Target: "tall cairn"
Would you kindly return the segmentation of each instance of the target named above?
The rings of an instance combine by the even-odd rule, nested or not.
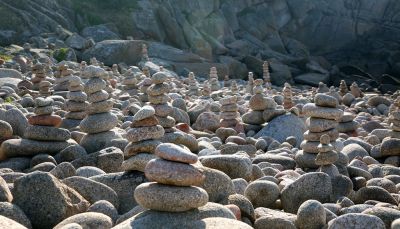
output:
[[[118,125],[118,117],[110,112],[114,105],[113,101],[109,99],[109,93],[104,90],[107,86],[105,79],[108,79],[108,73],[102,68],[94,66],[88,66],[86,69],[87,75],[90,79],[84,84],[84,90],[87,95],[89,104],[87,111],[87,115],[81,122],[79,126],[81,131],[88,133],[82,139],[80,143],[86,150],[89,153],[95,152],[106,147],[112,140],[121,138],[121,135],[111,130]]]
[[[308,117],[306,123],[308,130],[304,134],[304,140],[300,146],[302,150],[296,154],[296,161],[301,168],[319,168],[315,163],[315,158],[319,152],[318,149],[319,142],[322,135],[329,135],[330,143],[338,153],[343,147],[342,142],[338,141],[339,133],[336,128],[338,126],[338,122],[343,115],[343,111],[338,108],[338,101],[334,97],[321,93],[317,93],[314,99],[314,103],[308,103],[304,105],[302,110],[304,115]]]
[[[348,92],[349,91],[346,83],[345,80],[341,80],[339,87],[339,92],[341,96],[343,96],[347,94]]]
[[[168,95],[170,88],[169,84],[167,82],[167,75],[163,72],[156,72],[152,77],[152,84],[147,90],[148,97],[149,99],[150,105],[154,107],[156,116],[161,125],[164,129],[166,133],[173,132],[173,128],[175,125],[175,119],[169,116],[173,110],[172,106],[168,104],[170,98]]]
[[[151,160],[145,167],[145,175],[147,179],[151,181],[140,185],[135,189],[134,196],[137,203],[144,208],[158,211],[169,212],[183,212],[198,208],[208,203],[208,195],[206,191],[198,186],[202,185],[205,179],[203,172],[198,166],[192,165],[197,163],[198,159],[197,155],[177,145],[169,143],[163,143],[156,148],[155,153],[159,158]]]
[[[394,138],[400,138],[400,97],[397,97],[393,104],[392,110],[389,115],[389,120],[391,131],[390,136]]]
[[[52,84],[52,83],[46,80],[44,80],[39,83],[39,95],[42,97],[47,97],[52,95],[53,93],[52,88],[51,90]]]
[[[292,89],[290,84],[289,83],[285,83],[282,91],[283,97],[283,105],[284,109],[288,110],[294,106],[294,103],[292,97]]]
[[[269,65],[268,61],[264,61],[263,66],[263,77],[266,89],[268,93],[271,89],[271,85],[272,87],[271,81],[269,69]]]
[[[224,85],[222,85],[226,88],[229,88],[230,86],[230,82],[231,84],[230,80],[229,75],[225,75],[224,78]]]
[[[188,95],[191,96],[198,96],[199,94],[199,89],[197,79],[196,81],[195,76],[193,72],[189,72],[188,77],[188,81],[189,85],[188,90]]]
[[[210,70],[209,78],[210,76],[209,82],[211,86],[211,91],[217,91],[221,88],[220,87],[218,79],[218,74],[217,69],[216,67],[211,67]]]
[[[220,99],[219,101],[221,105],[221,114],[220,118],[221,118],[220,122],[220,126],[223,127],[231,127],[233,128],[240,122],[238,118],[240,117],[238,110],[239,108],[237,104],[237,97],[235,96],[228,96],[230,97],[225,97]]]
[[[262,79],[258,79],[254,81],[254,85],[255,85],[253,90],[254,94],[250,99],[249,104],[250,111],[244,114],[242,117],[243,122],[247,124],[256,125],[260,125],[266,122],[264,121],[263,116],[263,111],[267,108],[268,102],[266,98],[264,97],[262,83],[263,85],[263,81]]]
[[[248,82],[246,86],[246,93],[248,93],[252,95],[253,95],[254,79],[254,77],[253,72],[249,72],[248,77]]]
[[[325,134],[323,135],[322,135],[320,139],[320,143],[317,148],[318,148],[318,153],[315,159],[315,164],[319,166],[318,171],[319,172],[323,172],[327,174],[332,178],[339,175],[339,172],[337,168],[334,164],[338,159],[338,154],[330,143],[330,139],[329,135]]]
[[[65,114],[65,118],[62,123],[62,127],[69,129],[79,126],[80,122],[86,117],[86,111],[90,104],[86,101],[88,96],[83,92],[84,88],[82,84],[81,78],[77,76],[72,76],[74,77],[70,77],[68,89],[70,91],[67,93],[66,110],[69,111]]]
[[[32,66],[32,80],[31,80],[33,84],[32,89],[37,90],[39,89],[39,86],[40,82],[46,80],[45,68],[44,64],[38,63]]]
[[[159,121],[155,116],[155,111],[152,106],[146,105],[139,110],[133,117],[130,127],[127,132],[127,138],[130,143],[125,147],[124,152],[124,161],[122,164],[122,169],[125,171],[139,171],[144,172],[146,165],[150,160],[158,158],[154,153],[157,146],[162,143],[158,140],[163,137],[164,133],[164,128],[159,125]]]

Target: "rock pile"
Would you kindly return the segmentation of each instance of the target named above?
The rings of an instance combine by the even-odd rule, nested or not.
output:
[[[39,89],[39,83],[44,80],[46,79],[45,68],[44,64],[38,63],[32,66],[32,78],[31,80],[33,84],[32,89],[37,90]]]
[[[246,86],[246,93],[248,93],[252,95],[253,93],[254,81],[254,77],[252,72],[249,72],[248,77],[248,82]]]
[[[46,80],[42,80],[39,84],[39,95],[42,97],[46,97],[51,96],[53,92],[52,93],[51,86],[52,88],[52,83]]]
[[[206,191],[198,186],[202,185],[205,179],[204,172],[195,165],[198,160],[197,156],[189,151],[182,148],[174,144],[167,143],[163,143],[156,148],[155,153],[160,158],[151,160],[147,165],[145,169],[145,175],[151,182],[141,184],[135,189],[134,198],[142,207],[158,211],[173,212],[183,212],[203,206],[208,203],[208,195]]]
[[[161,126],[164,128],[165,132],[173,132],[173,128],[175,125],[175,120],[170,115],[173,109],[168,103],[170,101],[170,97],[168,95],[170,88],[169,84],[167,82],[167,75],[163,72],[156,72],[151,78],[152,84],[147,90],[148,97],[149,99],[150,105],[154,107],[155,111],[156,118],[157,118]]]
[[[355,115],[349,112],[344,112],[342,117],[339,119],[339,123],[337,127],[336,127],[339,133],[348,133],[350,134],[355,132],[359,126],[359,123],[356,121],[354,121]]]
[[[250,99],[249,104],[250,111],[244,114],[242,117],[243,122],[247,124],[256,125],[260,125],[264,123],[263,112],[266,109],[270,109],[268,108],[274,109],[274,102],[272,99],[270,100],[265,97],[263,93],[264,90],[262,85],[263,83],[262,79],[258,79],[254,81],[254,86],[253,90],[254,94]]]
[[[196,80],[193,72],[190,72],[188,76],[188,81],[189,85],[188,90],[188,95],[191,96],[198,96],[199,94],[199,89],[197,80]]]
[[[320,143],[317,148],[318,148],[318,153],[315,159],[315,165],[320,166],[318,170],[319,172],[323,172],[327,174],[332,178],[339,175],[339,171],[338,170],[334,164],[338,159],[338,153],[334,151],[334,147],[330,144],[330,139],[329,135],[323,134],[320,139]]]
[[[220,85],[218,79],[218,75],[217,68],[215,67],[211,67],[210,70],[209,79],[210,77],[209,82],[210,86],[211,84],[211,91],[218,91],[220,89]]]
[[[264,61],[263,66],[263,77],[266,89],[267,89],[268,92],[268,94],[271,89],[272,84],[271,83],[271,79],[269,69],[269,63],[266,61]]]
[[[124,171],[130,171],[134,170],[144,172],[145,167],[148,162],[152,159],[158,158],[154,153],[157,146],[162,143],[158,140],[163,137],[164,133],[164,128],[158,124],[159,122],[155,115],[156,114],[154,108],[148,105],[146,105],[139,110],[133,117],[131,125],[127,132],[127,138],[130,143],[125,147],[124,152],[124,161],[122,167]]]
[[[231,83],[230,80],[229,75],[225,75],[224,78],[224,85],[222,85],[226,88],[229,88]]]
[[[340,83],[339,88],[339,92],[341,96],[343,96],[347,94],[348,92],[348,88],[346,83],[345,80],[341,80]]]
[[[294,106],[294,103],[292,99],[292,89],[289,83],[285,83],[284,87],[282,91],[283,97],[283,105],[284,109],[288,110]]]
[[[67,96],[68,100],[66,102],[66,110],[69,111],[65,114],[65,118],[62,123],[62,127],[69,129],[79,126],[80,122],[86,117],[86,110],[88,109],[89,103],[85,100],[87,100],[87,95],[83,92],[84,88],[80,77],[76,76],[69,77],[69,83]]]
[[[58,68],[55,74],[54,75],[55,78],[54,87],[53,86],[54,91],[67,91],[69,86],[69,81],[70,79],[73,75],[73,70],[67,67],[69,66],[65,64],[61,64]]]
[[[318,148],[319,142],[322,135],[328,135],[331,143],[336,151],[340,151],[343,146],[340,141],[335,141],[339,138],[339,133],[336,128],[340,119],[344,112],[338,108],[338,101],[333,97],[319,92],[314,98],[314,103],[309,103],[304,105],[302,110],[304,115],[308,117],[306,123],[308,130],[304,134],[304,140],[301,144],[301,150],[296,155],[296,161],[301,168],[319,168],[315,163],[315,159],[319,151]]]
[[[108,75],[106,71],[98,67],[92,66],[87,66],[86,71],[89,79],[84,86],[84,90],[87,95],[89,105],[87,111],[87,115],[81,122],[79,126],[81,131],[88,133],[81,139],[80,145],[84,147],[88,153],[96,152],[104,148],[110,144],[112,140],[118,139],[122,138],[120,134],[111,130],[118,125],[118,117],[109,111],[113,108],[114,102],[109,99],[109,94],[104,89],[107,87],[105,79],[107,79]]]
[[[364,96],[364,94],[358,86],[359,85],[355,82],[353,82],[350,87],[350,91],[352,95],[356,98],[359,98]]]
[[[238,111],[237,98],[236,96],[228,96],[230,97],[225,97],[219,100],[219,101],[221,105],[220,126],[223,127],[234,127],[240,122],[239,119],[240,116]]]
[[[128,70],[127,72],[123,74],[123,78],[124,77],[122,81],[123,86],[123,90],[129,94],[132,95],[136,95],[138,92],[138,80],[135,75],[131,70]]]

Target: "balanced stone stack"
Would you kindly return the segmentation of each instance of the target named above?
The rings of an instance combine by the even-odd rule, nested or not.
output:
[[[313,103],[308,103],[304,105],[302,111],[305,116],[309,117],[306,122],[308,129],[304,134],[304,140],[301,144],[302,151],[299,151],[296,155],[296,160],[300,167],[305,168],[318,168],[314,161],[318,152],[318,147],[320,139],[322,135],[328,135],[330,139],[330,144],[332,144],[336,151],[340,151],[343,146],[341,142],[337,140],[339,136],[339,133],[336,128],[340,119],[344,112],[338,108],[338,101],[334,97],[321,93],[317,93],[314,99],[315,104]]]
[[[199,187],[203,184],[205,177],[202,170],[193,164],[197,163],[199,157],[189,151],[174,144],[168,143],[160,144],[156,149],[155,154],[160,158],[151,160],[147,165],[145,169],[145,177],[151,181],[140,185],[135,189],[134,196],[137,203],[144,208],[158,211],[169,212],[183,212],[198,208],[208,203],[208,195],[206,191]]]
[[[53,93],[51,89],[52,86],[51,82],[47,81],[48,80],[44,80],[39,83],[39,95],[43,97],[47,97],[52,95],[52,93]]]
[[[239,89],[236,81],[234,79],[231,84],[230,90],[229,94],[234,95],[238,95],[239,93]]]
[[[88,101],[90,103],[87,110],[87,115],[81,122],[79,126],[81,131],[88,133],[82,139],[80,143],[86,150],[89,153],[95,152],[107,146],[112,140],[121,138],[121,135],[116,132],[111,130],[118,125],[118,117],[110,112],[113,107],[113,101],[109,99],[109,94],[104,90],[107,86],[105,80],[102,79],[108,79],[108,74],[103,68],[92,66],[87,66],[87,75],[90,79],[84,84],[84,90],[87,95]]]
[[[327,93],[329,92],[329,88],[325,83],[321,82],[319,82],[318,87],[316,92],[319,93]]]
[[[169,105],[170,98],[168,95],[170,88],[169,84],[167,82],[167,75],[163,72],[156,72],[152,77],[152,84],[147,90],[149,100],[150,104],[154,107],[156,116],[162,127],[164,127],[166,133],[173,132],[173,128],[175,125],[175,119],[169,116],[173,110],[172,106]]]
[[[217,91],[221,88],[220,87],[218,79],[218,75],[216,67],[211,67],[210,70],[210,74],[209,76],[210,78],[209,82],[211,86],[211,91]]]
[[[193,72],[190,72],[188,76],[188,81],[189,85],[188,90],[188,95],[191,96],[197,96],[199,95],[199,91],[198,84],[197,80],[196,80]]]
[[[62,128],[58,128],[62,121],[61,117],[57,115],[53,115],[53,107],[54,101],[50,98],[44,98],[40,97],[35,99],[35,107],[34,109],[35,115],[29,117],[28,122],[29,124],[24,131],[24,139],[12,139],[4,141],[1,146],[0,153],[0,158],[2,159],[10,157],[25,156],[33,156],[37,154],[55,154],[71,145],[76,144],[71,138],[71,133],[67,130]]]
[[[130,126],[131,127],[127,132],[127,138],[130,143],[125,147],[124,152],[124,161],[122,167],[124,171],[139,171],[144,172],[145,167],[148,162],[152,159],[158,158],[154,154],[156,147],[162,143],[158,140],[164,136],[164,128],[159,125],[159,121],[155,116],[155,111],[153,107],[146,105],[139,110],[133,117],[132,122]]]
[[[142,103],[148,102],[148,98],[147,89],[151,86],[152,82],[150,78],[146,77],[139,83],[140,87],[139,88],[140,92],[139,97]]]
[[[219,101],[221,105],[220,126],[223,127],[235,127],[239,122],[239,114],[238,110],[239,108],[237,104],[237,97],[235,96],[228,96],[230,97],[225,97],[219,100]]]
[[[55,74],[55,83],[54,88],[53,86],[54,91],[67,91],[68,89],[69,84],[69,80],[73,75],[73,70],[68,68],[68,66],[66,65],[61,65],[58,67],[58,71]]]
[[[271,79],[269,69],[269,65],[267,61],[264,61],[263,66],[263,77],[265,85],[266,88],[268,93],[270,92],[272,84],[271,83]]]
[[[211,94],[211,89],[208,83],[206,82],[205,82],[201,91],[202,99],[209,99]]]
[[[145,77],[150,78],[151,77],[150,73],[150,69],[146,66],[144,67],[143,67],[142,71],[145,76]]]
[[[337,129],[339,133],[344,133],[353,134],[355,130],[356,131],[359,126],[359,123],[356,121],[354,121],[355,115],[352,113],[348,112],[344,112],[342,117],[339,119],[339,123],[336,129]]]
[[[355,98],[359,98],[364,96],[364,94],[358,86],[359,85],[355,82],[353,82],[350,87],[350,89],[351,95],[352,93]]]
[[[81,81],[80,77],[76,76],[72,76],[69,80],[69,84],[68,89],[69,91],[67,95],[66,107],[67,113],[65,114],[65,118],[62,123],[62,127],[69,129],[79,126],[80,122],[86,117],[86,111],[89,105],[87,101],[87,95],[83,92],[84,88]]]
[[[341,96],[343,96],[347,94],[348,92],[348,88],[346,83],[345,80],[341,80],[339,87],[339,92]]]
[[[289,109],[293,107],[294,105],[292,98],[292,89],[290,84],[289,83],[285,83],[284,86],[282,93],[283,95],[283,105],[284,109]]]
[[[125,73],[124,74],[124,78],[122,82],[123,86],[123,90],[129,94],[132,95],[136,95],[138,92],[138,87],[137,82],[138,84],[138,79],[136,78],[134,73],[130,70],[129,70]]]
[[[38,63],[39,64],[35,64],[32,68],[32,78],[31,80],[33,84],[32,89],[35,90],[39,90],[39,83],[44,80],[46,79],[45,69],[44,64]]]
[[[395,101],[393,105],[393,109],[389,116],[389,120],[391,131],[390,136],[394,138],[400,138],[400,97],[398,97]]]
[[[320,139],[320,143],[317,148],[318,148],[318,153],[315,159],[315,164],[319,166],[318,172],[323,172],[327,174],[332,178],[339,175],[339,172],[337,168],[334,164],[338,159],[338,153],[334,151],[334,147],[330,144],[330,138],[327,134],[323,134]]]
[[[246,93],[248,93],[252,95],[253,93],[254,81],[254,77],[252,72],[249,72],[248,79],[248,84],[246,86]]]
[[[253,89],[254,95],[250,98],[249,105],[250,111],[244,114],[242,118],[243,122],[247,124],[256,125],[260,125],[264,123],[265,122],[263,118],[263,111],[268,108],[269,101],[270,102],[275,102],[271,100],[268,100],[263,94],[263,89],[262,85],[264,80],[258,79],[254,82],[255,87]],[[270,105],[269,107],[272,107],[274,105]]]
[[[230,86],[230,80],[229,75],[225,75],[224,80],[224,86],[225,88],[229,88]]]

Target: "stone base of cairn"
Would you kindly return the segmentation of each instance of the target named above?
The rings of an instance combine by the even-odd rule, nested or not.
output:
[[[319,142],[322,135],[328,135],[330,139],[330,143],[338,153],[343,148],[343,144],[337,140],[339,133],[336,128],[338,124],[338,120],[342,117],[343,111],[337,108],[338,106],[338,101],[333,97],[325,94],[317,93],[314,99],[315,104],[311,103],[304,105],[302,110],[304,115],[309,117],[306,122],[308,129],[304,134],[304,141],[300,144],[301,150],[296,155],[296,161],[299,167],[316,169],[318,166],[315,162],[316,157],[319,152],[318,149]]]
[[[236,96],[229,96],[231,97],[226,97],[219,100],[220,104],[221,104],[220,125],[221,127],[225,127],[225,128],[229,127],[234,128],[239,122],[240,124],[240,115],[238,111],[237,98]]]
[[[142,103],[144,103],[148,102],[148,96],[147,91],[148,87],[150,87],[152,83],[150,78],[145,78],[138,84],[140,85],[140,89],[139,98]]]
[[[391,123],[390,125],[391,131],[390,136],[394,138],[399,138],[400,140],[400,110],[396,110],[398,111],[391,112],[390,116],[389,117]]]
[[[199,89],[197,80],[196,80],[193,72],[190,72],[188,78],[188,83],[189,83],[187,95],[190,96],[198,96],[199,94]]]
[[[357,129],[359,127],[359,123],[355,121],[354,122],[355,115],[349,112],[344,112],[343,116],[340,118],[338,126],[335,128],[337,129],[339,133],[354,133]]]
[[[32,74],[33,76],[31,80],[33,84],[32,86],[32,90],[34,90],[38,91],[39,89],[39,83],[44,80],[46,80],[46,76],[44,67],[46,67],[42,64],[38,63],[39,64],[35,64],[32,68]]]
[[[131,72],[132,71],[128,71],[128,72],[124,74],[124,78],[125,77],[122,81],[123,87],[123,91],[129,94],[130,95],[136,95],[139,93],[139,89],[137,83],[138,85],[138,79],[134,76],[136,75]]]
[[[109,99],[109,94],[104,90],[106,87],[106,81],[102,79],[107,79],[108,75],[106,71],[100,67],[88,66],[85,71],[88,71],[88,73],[90,80],[86,82],[84,89],[90,104],[87,110],[87,115],[81,122],[79,126],[81,131],[87,133],[81,140],[80,145],[84,147],[88,153],[96,152],[106,147],[111,145],[113,140],[122,139],[122,137],[117,131],[111,130],[118,125],[118,117],[110,112],[113,107],[113,101]]]
[[[267,109],[274,109],[274,111],[276,107],[276,103],[271,99],[266,98],[263,93],[263,89],[264,90],[262,86],[263,82],[261,79],[257,79],[254,83],[255,87],[251,91],[255,93],[254,94],[250,99],[249,104],[250,111],[246,113],[242,116],[242,119],[245,124],[256,125],[261,125],[265,123],[265,121],[263,117],[263,111]]]
[[[71,139],[71,134],[67,129],[59,128],[57,127],[61,124],[62,118],[57,115],[53,115],[53,100],[49,98],[42,98],[40,97],[35,99],[35,110],[34,108],[35,115],[28,117],[29,126],[25,129],[23,139],[11,139],[3,142],[1,148],[2,157],[33,156],[37,154],[55,154],[69,146],[77,143]]]
[[[137,203],[142,207],[153,210],[167,212],[183,212],[198,208],[208,203],[208,195],[206,191],[199,187],[204,181],[205,177],[201,169],[194,165],[198,160],[197,156],[189,151],[174,144],[168,143],[164,143],[156,147],[155,154],[160,158],[151,160],[145,167],[145,175],[151,182],[141,184],[135,189],[134,196]]]
[[[338,153],[334,151],[334,147],[330,144],[330,139],[329,135],[324,134],[326,135],[322,135],[320,139],[320,143],[317,148],[318,148],[318,153],[315,159],[315,164],[319,166],[318,171],[319,172],[323,172],[327,174],[332,178],[333,178],[339,175],[339,172],[337,168],[334,164],[338,159]]]
[[[64,128],[71,129],[79,126],[80,122],[86,117],[86,111],[90,105],[87,101],[87,95],[83,92],[84,88],[81,81],[80,77],[76,76],[69,77],[69,84],[68,88],[69,92],[67,94],[66,110],[69,111],[65,114],[65,118],[63,121],[61,126]]]
[[[124,161],[121,168],[125,171],[139,171],[144,172],[145,166],[150,160],[158,158],[154,153],[157,146],[162,143],[158,140],[164,135],[164,128],[160,126],[158,121],[155,115],[155,111],[153,107],[149,106],[144,106],[134,115],[130,128],[127,132],[127,138],[130,143],[125,147],[124,152]]]
[[[216,67],[211,67],[210,70],[210,76],[209,74],[210,79],[209,82],[211,91],[218,91],[220,89],[220,85],[218,79],[218,75]]]
[[[51,82],[44,80],[39,83],[39,95],[42,97],[47,97],[52,95],[53,93],[52,89],[51,91],[51,86],[52,86]]]
[[[54,91],[58,92],[65,91],[65,92],[68,91],[69,83],[70,78],[73,77],[73,70],[68,68],[68,66],[66,65],[61,65],[58,67],[58,71],[55,74],[55,80],[54,85],[53,87]]]

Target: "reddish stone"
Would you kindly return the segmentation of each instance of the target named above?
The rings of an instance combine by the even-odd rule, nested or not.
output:
[[[353,131],[345,133],[350,137],[358,137],[358,134],[356,130]]]
[[[34,116],[30,116],[28,119],[28,123],[32,125],[53,126],[57,127],[61,125],[62,119],[60,116],[56,115],[36,115]]]
[[[117,82],[115,79],[110,79],[109,81],[110,85],[114,88],[116,88]]]
[[[237,220],[241,220],[241,212],[239,207],[233,204],[228,204],[230,205],[225,205],[225,207],[229,209],[235,216]]]
[[[133,128],[141,127],[145,127],[154,126],[158,125],[159,123],[158,119],[154,116],[150,116],[152,117],[147,118],[137,121],[132,122],[130,126]]]
[[[177,125],[176,123],[176,128],[186,133],[189,133],[191,130],[190,126],[188,124],[184,123],[178,123]]]
[[[234,127],[238,124],[238,120],[236,119],[232,119],[226,120],[228,119],[224,119],[220,121],[220,126],[223,127],[227,128],[230,127]]]

